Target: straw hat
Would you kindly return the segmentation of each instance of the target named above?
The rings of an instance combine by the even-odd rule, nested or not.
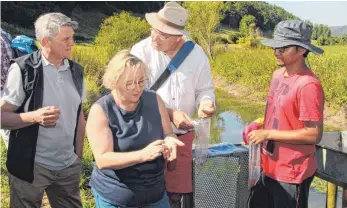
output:
[[[168,2],[158,13],[152,12],[154,13],[146,13],[145,17],[147,21],[153,28],[158,30],[164,33],[174,35],[183,35],[188,36],[188,32],[184,29],[186,22],[188,18],[188,11],[179,4],[175,2]]]

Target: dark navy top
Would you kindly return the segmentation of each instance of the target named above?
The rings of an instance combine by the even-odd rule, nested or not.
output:
[[[164,171],[164,161],[163,157],[159,157],[152,161],[139,164],[118,170],[110,169],[99,169],[95,163],[92,174],[90,184],[101,197],[108,202],[114,205],[122,207],[140,207],[157,202],[163,198],[165,190]],[[100,98],[96,103],[100,105],[104,111],[108,119],[113,136],[115,152],[128,152],[140,150],[144,148],[149,144],[158,139],[163,139],[164,135],[162,125],[156,93],[152,91],[144,90],[138,105],[135,110],[130,112],[122,109],[117,106],[111,93]]]

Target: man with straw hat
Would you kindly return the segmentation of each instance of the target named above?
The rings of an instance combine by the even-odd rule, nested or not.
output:
[[[256,144],[262,144],[262,151],[261,155],[262,163],[262,172],[259,182],[252,188],[250,199],[248,205],[252,208],[308,208],[308,200],[309,188],[317,168],[317,163],[315,157],[315,145],[320,142],[322,136],[323,126],[324,94],[322,87],[319,80],[307,65],[305,60],[309,52],[319,55],[324,51],[310,43],[312,31],[311,26],[299,20],[287,20],[279,23],[275,31],[273,39],[260,41],[265,45],[272,47],[276,58],[276,62],[281,68],[275,71],[273,75],[268,95],[265,116],[264,129],[252,131],[248,134],[250,141]]]
[[[174,131],[180,140],[186,144],[182,147],[178,147],[177,158],[174,162],[170,162],[167,166],[166,171],[166,187],[170,201],[171,207],[181,207],[181,201],[184,194],[192,192],[192,142],[194,138],[194,134],[191,130],[194,126],[190,123],[196,107],[198,111],[199,118],[208,118],[215,114],[215,97],[209,61],[203,49],[195,43],[193,48],[189,54],[185,56],[183,61],[175,71],[171,73],[162,85],[157,89],[157,93],[161,96],[167,107]],[[152,13],[146,14],[146,20],[152,26],[151,31],[151,36],[134,45],[131,51],[132,54],[138,57],[149,66],[151,73],[149,86],[153,85],[163,73],[166,69],[171,61],[185,44],[187,40],[188,34],[184,27],[188,18],[188,11],[176,2],[169,2],[157,13]]]

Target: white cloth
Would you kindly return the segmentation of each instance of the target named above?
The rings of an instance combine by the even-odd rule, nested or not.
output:
[[[204,51],[199,45],[196,44],[193,50],[174,73],[172,73],[165,83],[159,88],[157,92],[161,97],[168,108],[185,112],[188,116],[192,117],[202,98],[208,98],[215,102],[214,89],[209,61]],[[149,79],[149,87],[156,81],[166,68],[171,60],[165,53],[155,50],[151,45],[152,40],[150,36],[132,47],[131,54],[135,55],[145,63],[147,64],[151,72]],[[175,133],[184,134],[186,131],[176,129],[172,124]]]
[[[43,106],[56,106],[61,112],[55,127],[50,128],[39,126],[37,145],[36,149],[35,162],[51,170],[60,170],[65,168],[72,164],[76,160],[77,156],[74,152],[73,142],[77,116],[77,112],[81,99],[75,87],[72,77],[68,61],[65,59],[63,63],[58,69],[43,56],[42,57],[44,84]],[[24,101],[25,95],[23,88],[21,73],[19,65],[15,63],[10,67],[7,81],[4,88],[2,100],[19,108]],[[86,95],[85,82],[84,80],[84,86],[82,100],[85,100]],[[8,140],[8,131],[3,131],[7,134],[2,135],[5,141]]]

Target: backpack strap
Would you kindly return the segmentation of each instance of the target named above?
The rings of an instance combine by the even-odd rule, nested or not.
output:
[[[190,41],[186,41],[183,45],[170,62],[167,67],[164,71],[156,81],[151,87],[150,89],[156,91],[162,86],[162,85],[176,69],[178,69],[185,59],[190,53],[193,49],[195,45],[194,43]]]

